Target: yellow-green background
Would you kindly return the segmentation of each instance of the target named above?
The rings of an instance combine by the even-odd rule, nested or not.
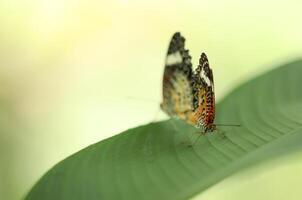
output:
[[[272,68],[279,64],[301,57],[302,47],[302,2],[298,0],[276,1],[243,1],[227,0],[215,1],[211,0],[197,1],[190,0],[158,1],[146,1],[48,0],[0,0],[0,7],[0,200],[21,199],[40,176],[56,163],[71,154],[91,144],[108,137],[128,128],[163,118],[163,114],[157,115],[161,94],[161,78],[163,70],[164,57],[170,37],[176,31],[181,31],[186,38],[195,65],[202,50],[207,53],[214,72],[216,96],[220,99],[238,84]],[[299,199],[298,194],[302,195],[301,189],[302,175],[302,160],[300,154],[275,161],[229,178],[197,197],[203,199]]]

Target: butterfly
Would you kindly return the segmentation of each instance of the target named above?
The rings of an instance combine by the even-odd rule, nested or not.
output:
[[[176,32],[171,39],[166,57],[163,81],[163,100],[161,104],[161,109],[167,114],[172,117],[181,119],[188,123],[204,130],[203,133],[211,132],[217,129],[214,123],[215,115],[215,99],[213,75],[212,69],[210,68],[208,59],[205,53],[201,54],[198,65],[195,71],[192,70],[191,56],[189,54],[189,50],[185,49],[185,38],[178,32]]]

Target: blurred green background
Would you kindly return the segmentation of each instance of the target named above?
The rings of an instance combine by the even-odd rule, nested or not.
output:
[[[141,1],[45,0],[1,0],[0,5],[0,169],[0,199],[20,199],[45,172],[65,157],[89,145],[129,128],[163,118],[163,114],[156,118],[161,97],[161,82],[165,54],[171,35],[176,31],[180,31],[187,39],[187,45],[193,58],[193,65],[195,65],[202,50],[207,53],[214,72],[216,95],[219,100],[233,88],[244,81],[270,69],[279,64],[301,57],[302,43],[302,2],[297,0],[277,1],[240,1],[230,0],[212,1],[208,0],[200,1],[187,0],[179,1]],[[273,162],[227,179],[196,198],[205,199],[243,199],[267,199],[295,199],[300,192],[302,161],[300,154]]]

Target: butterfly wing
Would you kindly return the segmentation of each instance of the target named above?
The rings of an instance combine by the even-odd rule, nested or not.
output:
[[[215,127],[214,123],[215,113],[215,102],[214,85],[212,69],[209,66],[208,58],[205,53],[202,53],[200,57],[199,64],[194,74],[193,95],[194,93],[193,105],[198,126],[203,127],[207,130],[213,130]]]
[[[166,58],[164,74],[163,81],[163,101],[161,105],[162,110],[172,117],[177,117],[188,121],[191,116],[193,109],[193,86],[192,77],[193,73],[192,71],[191,56],[189,55],[189,51],[185,49],[185,38],[181,36],[182,35],[178,32],[173,35],[173,36],[170,42]]]

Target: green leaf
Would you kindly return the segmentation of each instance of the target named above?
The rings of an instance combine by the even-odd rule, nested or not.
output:
[[[242,127],[219,127],[219,131],[202,136],[193,147],[188,147],[188,138],[193,134],[194,140],[200,135],[194,134],[200,131],[178,120],[171,120],[154,123],[128,130],[120,134],[90,146],[71,156],[59,163],[43,176],[27,195],[26,199],[57,199],[88,200],[99,199],[185,199],[199,193],[228,176],[243,169],[280,155],[294,151],[300,151],[302,146],[302,61],[297,61],[271,71],[239,87],[224,99],[217,107],[217,123],[240,123]]]

